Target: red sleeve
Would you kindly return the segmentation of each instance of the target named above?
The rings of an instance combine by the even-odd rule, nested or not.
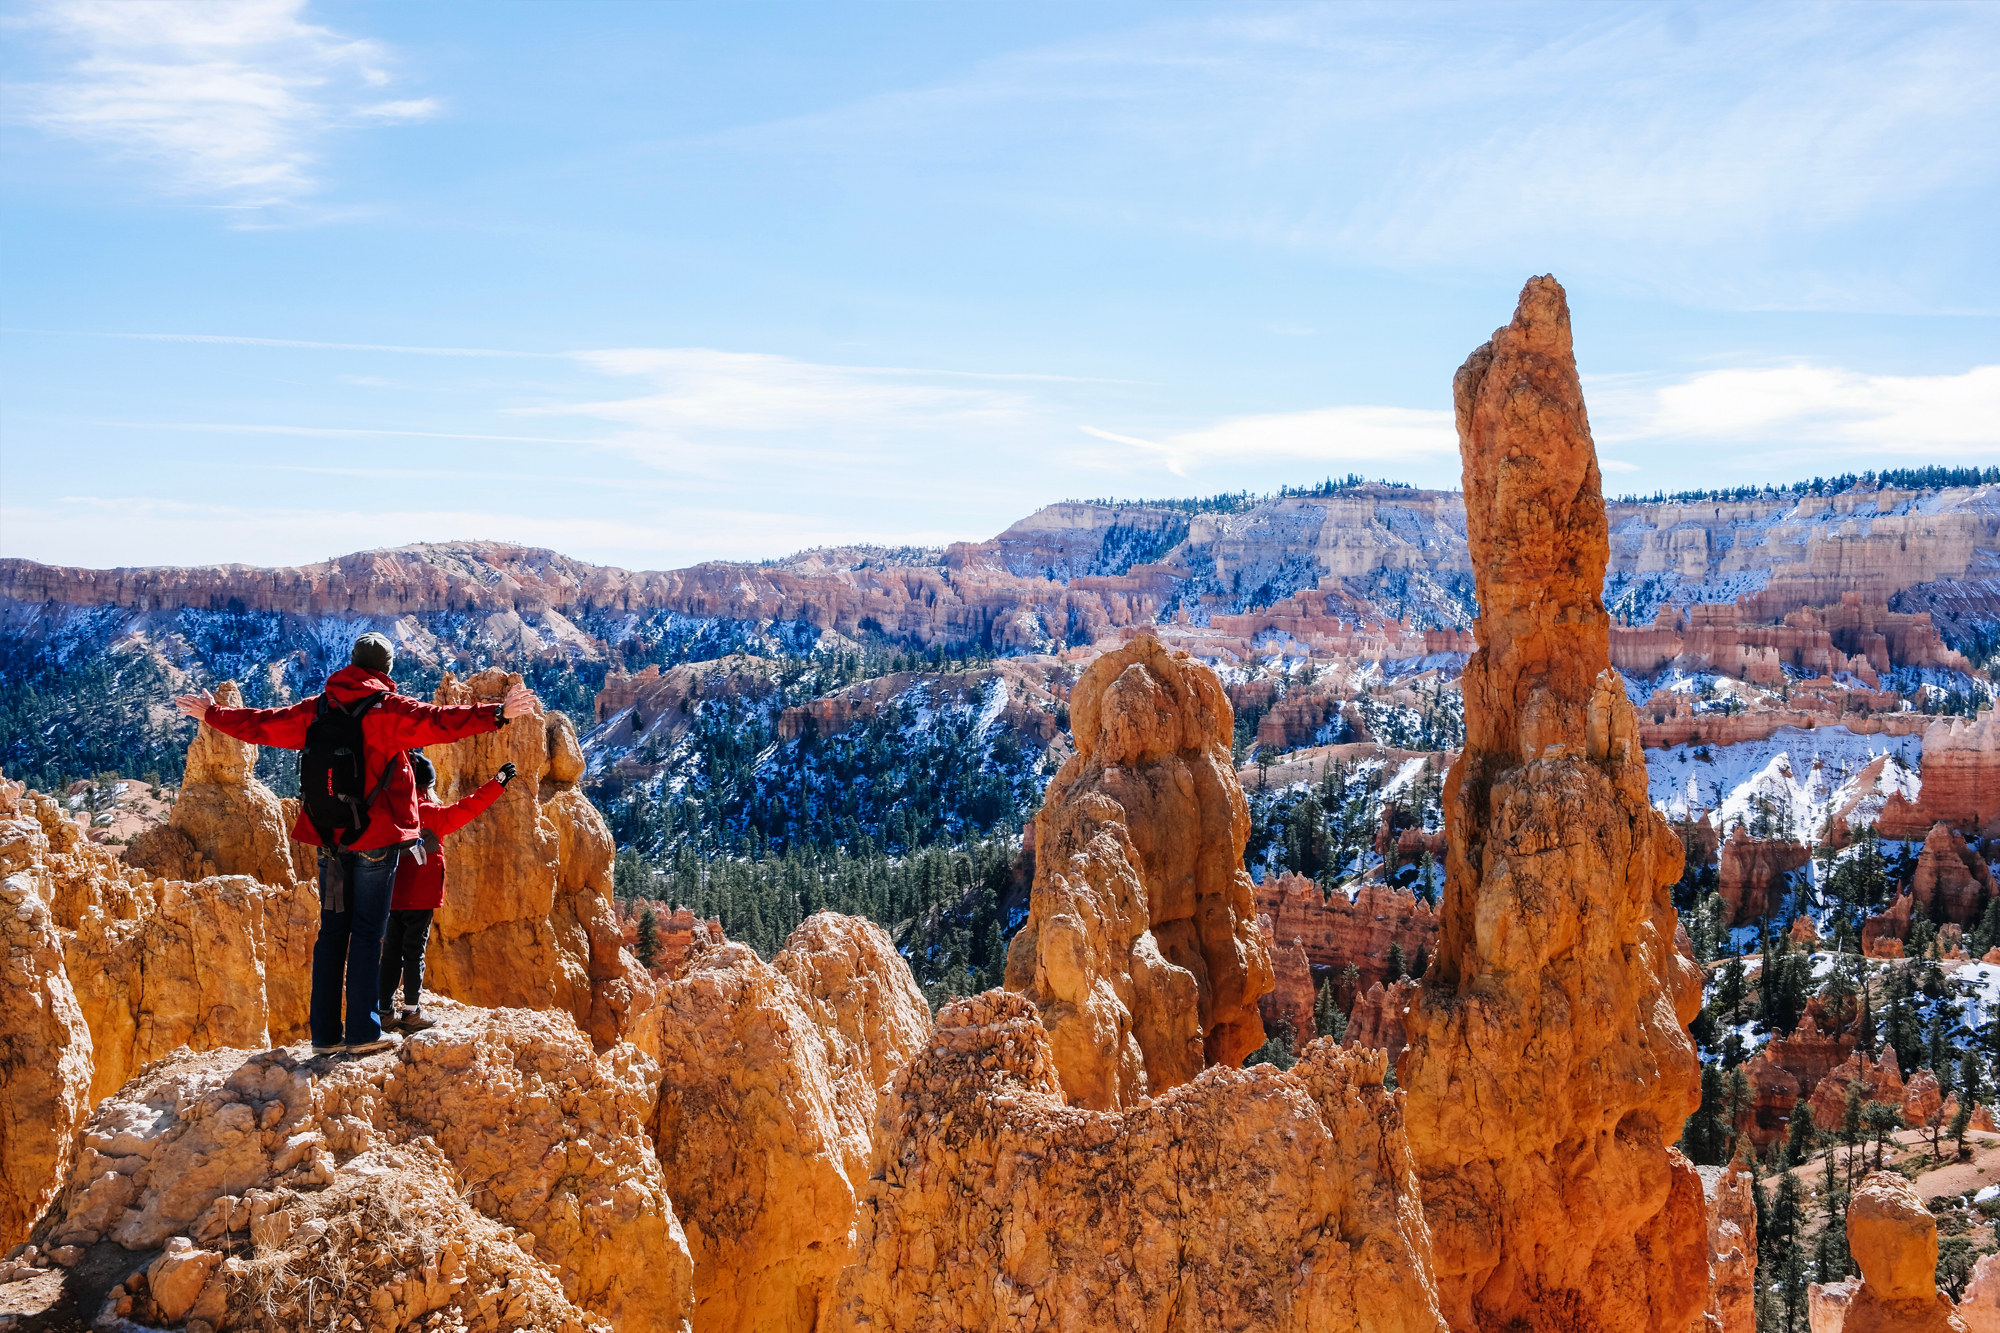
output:
[[[203,718],[205,724],[226,735],[256,745],[293,750],[303,749],[306,734],[317,710],[319,696],[315,695],[290,706],[279,708],[244,708],[210,707]]]
[[[499,729],[500,703],[484,703],[473,705],[436,705],[423,703],[398,694],[385,697],[369,716],[381,730],[370,741],[386,750],[401,750],[451,742]]]
[[[427,807],[422,811],[425,827],[433,829],[441,837],[457,831],[486,811],[497,799],[504,789],[498,779],[489,781],[471,794],[448,806],[441,806],[433,810]]]

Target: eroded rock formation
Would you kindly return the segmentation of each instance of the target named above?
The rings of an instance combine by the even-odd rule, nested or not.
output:
[[[1943,823],[1937,823],[1926,836],[1913,877],[1912,892],[1916,914],[1931,914],[1934,900],[1944,920],[1964,926],[1977,922],[1987,900],[1997,891],[1993,873],[1983,856],[1967,847],[1963,834]]]
[[[0,1063],[10,1118],[0,1141],[0,1222],[16,1241],[62,1177],[40,1172],[63,1163],[80,1117],[140,1067],[181,1047],[262,1046],[303,1036],[309,985],[307,962],[317,918],[317,897],[304,885],[269,886],[239,875],[187,883],[152,878],[88,839],[53,800],[0,779],[0,865],[10,906],[7,1004],[14,1006]]]
[[[1769,1060],[1765,1050],[1759,1049],[1743,1067],[1751,1095],[1750,1104],[1744,1110],[1745,1122],[1737,1127],[1746,1132],[1760,1152],[1788,1134],[1790,1117],[1800,1099],[1800,1084],[1798,1079],[1784,1068]]]
[[[1782,895],[1786,874],[1807,864],[1811,852],[1801,844],[1784,840],[1753,839],[1740,824],[1720,847],[1718,890],[1729,910],[1728,925],[1735,926],[1757,921],[1767,917]]]
[[[312,861],[295,868],[291,854],[290,823],[282,801],[254,775],[258,747],[233,739],[201,723],[187,753],[184,778],[165,827],[144,831],[125,852],[126,861],[171,879],[195,880],[218,875],[246,875],[268,886],[289,887],[296,874],[307,879],[317,874]],[[214,691],[217,702],[225,707],[243,707],[242,693],[234,681],[225,681]]]
[[[1408,1044],[1404,1022],[1418,989],[1418,983],[1403,978],[1385,987],[1378,982],[1356,998],[1351,1010],[1344,1040],[1346,1045],[1383,1050],[1393,1066]]]
[[[65,969],[60,934],[32,875],[18,872],[8,855],[0,870],[13,871],[0,880],[0,1253],[20,1243],[53,1199],[72,1162],[74,1136],[90,1106],[91,1038]],[[0,829],[11,851],[11,829]]]
[[[1936,1223],[1905,1178],[1886,1171],[1872,1174],[1850,1201],[1846,1222],[1849,1249],[1863,1277],[1858,1285],[1852,1285],[1839,1333],[1965,1333],[1949,1297],[1939,1291],[1936,1284],[1938,1245]]]
[[[1849,1085],[1861,1081],[1864,1101],[1877,1101],[1900,1108],[1907,1092],[1894,1050],[1886,1046],[1872,1063],[1859,1050],[1814,1085],[1808,1104],[1815,1125],[1822,1133],[1838,1130],[1843,1122]]]
[[[1264,1041],[1256,1000],[1275,985],[1270,962],[1257,933],[1251,881],[1243,866],[1249,812],[1231,762],[1232,711],[1214,671],[1144,635],[1091,663],[1072,692],[1071,713],[1075,751],[1049,786],[1036,823],[1036,868],[1028,921],[1009,944],[1006,987],[1033,999],[1044,1018],[1064,1088],[1078,1106],[1115,1109],[1186,1082],[1206,1064],[1235,1065]]]
[[[865,1184],[871,1133],[886,1086],[925,1040],[929,1011],[906,965],[879,926],[823,912],[804,922],[772,964],[734,942],[693,952],[663,984],[637,1040],[659,1054],[662,1078],[652,1133],[669,1191],[679,1204],[695,1264],[695,1333],[808,1333],[816,1327],[851,1251],[857,1197]]]
[[[451,837],[445,899],[435,918],[436,935],[427,962],[426,985],[439,993],[471,1004],[563,1009],[602,1047],[634,1031],[651,1000],[652,981],[626,951],[610,892],[614,843],[601,815],[577,786],[585,762],[568,716],[554,712],[514,720],[500,731],[425,750],[436,768],[438,799],[449,803],[473,792],[507,762],[515,763],[519,776],[485,815]],[[500,700],[521,676],[495,669],[458,681],[447,673],[434,698],[440,705]]]
[[[2000,833],[2000,720],[2000,712],[1986,711],[1975,720],[1956,719],[1936,722],[1925,729],[1920,766],[1922,786],[1915,803],[1893,793],[1882,807],[1878,826],[1884,837],[1913,840],[1927,837],[1931,828],[1940,821],[1966,835],[1992,836]]]
[[[1600,598],[1609,545],[1599,475],[1574,362],[1566,297],[1552,277],[1528,282],[1513,320],[1467,360],[1454,384],[1472,556],[1478,584],[1480,649],[1465,667],[1466,745],[1445,787],[1448,870],[1437,954],[1404,1019],[1410,1043],[1398,1064],[1446,1316],[1460,1330],[1559,1319],[1576,1328],[1685,1330],[1708,1298],[1701,1183],[1671,1145],[1699,1098],[1698,1063],[1684,1027],[1701,1005],[1699,971],[1675,946],[1676,920],[1666,889],[1682,872],[1683,844],[1651,806],[1634,713],[1608,655],[1609,620]]]
[[[1709,1293],[1705,1313],[1709,1324],[1703,1333],[1756,1333],[1757,1212],[1750,1175],[1731,1166],[1698,1168],[1706,1205],[1709,1263]]]
[[[1315,991],[1310,967],[1305,952],[1295,940],[1280,946],[1272,930],[1270,917],[1260,914],[1258,921],[1260,936],[1272,961],[1275,981],[1274,989],[1258,999],[1259,1009],[1266,1033],[1276,1033],[1283,1024],[1292,1032],[1291,1046],[1295,1054],[1316,1035],[1314,1023]]]
[[[128,1277],[107,1293],[103,1317],[264,1330],[303,1328],[308,1300],[367,1315],[370,1330],[415,1327],[432,1312],[449,1311],[457,1328],[638,1332],[687,1328],[690,1258],[643,1128],[651,1112],[657,1070],[629,1043],[597,1056],[566,1014],[468,1010],[447,1003],[436,1007],[444,1022],[393,1051],[358,1060],[302,1059],[294,1050],[181,1052],[148,1068],[91,1116],[60,1202],[36,1232],[43,1250],[115,1246],[135,1254],[163,1250],[141,1280]]]
[[[1407,967],[1414,967],[1420,952],[1427,958],[1436,952],[1437,919],[1432,906],[1404,887],[1366,880],[1358,886],[1351,901],[1343,891],[1325,891],[1312,879],[1292,874],[1272,874],[1255,888],[1256,911],[1271,916],[1275,935],[1281,941],[1297,940],[1313,967],[1331,970],[1337,978],[1349,964],[1356,968],[1361,989],[1387,980],[1389,946],[1399,946]]]
[[[1384,1333],[1441,1333],[1423,1215],[1393,1093],[1383,1089],[1384,1058],[1316,1041],[1292,1071],[1214,1067],[1135,1110],[1101,1113],[1072,1106],[1053,1047],[1029,1001],[1008,991],[990,991],[942,1009],[926,1048],[899,1077],[877,1133],[854,1263],[842,1277],[832,1328],[877,1333],[1003,1327],[1026,1333],[1087,1328],[1233,1328],[1250,1333],[1363,1328]]]
[[[1905,956],[1903,946],[1908,934],[1914,906],[1913,892],[1906,887],[1896,895],[1886,911],[1868,915],[1863,922],[1861,934],[1862,951],[1867,958],[1893,959]]]

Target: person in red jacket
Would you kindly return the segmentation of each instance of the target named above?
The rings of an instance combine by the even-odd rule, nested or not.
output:
[[[386,1047],[376,1010],[383,933],[397,861],[421,836],[414,779],[405,753],[411,748],[491,732],[538,707],[531,691],[515,684],[501,703],[436,707],[399,694],[391,678],[393,647],[385,636],[368,632],[355,641],[349,665],[328,677],[323,698],[344,709],[379,695],[362,719],[362,771],[368,793],[367,822],[352,842],[329,848],[302,809],[290,836],[299,843],[318,846],[321,923],[313,954],[310,1029],[314,1053],[363,1052]],[[227,735],[252,744],[299,750],[318,713],[321,695],[284,708],[224,708],[206,691],[174,700],[181,711]]]
[[[418,791],[418,812],[425,850],[421,861],[414,855],[402,859],[396,874],[382,954],[380,1008],[387,1026],[410,1034],[435,1026],[419,1009],[424,957],[433,915],[443,902],[446,863],[442,840],[487,811],[518,772],[513,762],[502,764],[495,777],[469,795],[448,806],[437,802],[433,788],[436,772],[427,758],[415,750],[409,756]],[[389,1018],[399,980],[403,991],[403,1006],[397,1018]]]

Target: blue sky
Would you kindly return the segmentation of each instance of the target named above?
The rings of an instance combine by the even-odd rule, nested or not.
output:
[[[402,542],[491,536],[640,568],[778,555],[821,542],[979,540],[1054,499],[1260,490],[1350,472],[1455,486],[1449,383],[1460,360],[1506,318],[1525,276],[1552,270],[1569,288],[1592,421],[1613,490],[1718,486],[1910,463],[2000,463],[2000,5],[1281,6],[1176,4],[228,3],[57,0],[0,9],[0,553],[73,564],[289,563]]]

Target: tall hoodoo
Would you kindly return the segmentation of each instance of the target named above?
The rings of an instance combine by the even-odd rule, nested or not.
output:
[[[1233,713],[1214,671],[1144,635],[1091,663],[1071,694],[1075,752],[1051,784],[1036,823],[1036,871],[1028,922],[1010,944],[1004,985],[1034,1001],[1047,1028],[1064,1091],[1074,1105],[1116,1110],[1188,1081],[1207,1064],[1236,1065],[1265,1038],[1256,1001],[1274,985],[1271,963],[1257,928],[1251,881],[1243,866],[1249,811],[1230,758]]]
[[[1511,1320],[1600,1330],[1684,1330],[1706,1299],[1707,1258],[1701,1187],[1692,1167],[1669,1146],[1698,1100],[1698,1065],[1684,1025],[1700,1005],[1698,972],[1675,948],[1675,918],[1665,887],[1679,877],[1684,852],[1666,822],[1651,809],[1633,711],[1608,657],[1609,620],[1600,598],[1609,545],[1599,474],[1574,361],[1566,294],[1551,277],[1527,282],[1513,321],[1467,359],[1453,382],[1479,603],[1478,650],[1464,671],[1467,745],[1447,780],[1448,872],[1437,955],[1405,1020],[1409,1045],[1398,1066],[1447,1317],[1456,1329],[1507,1327]]]

